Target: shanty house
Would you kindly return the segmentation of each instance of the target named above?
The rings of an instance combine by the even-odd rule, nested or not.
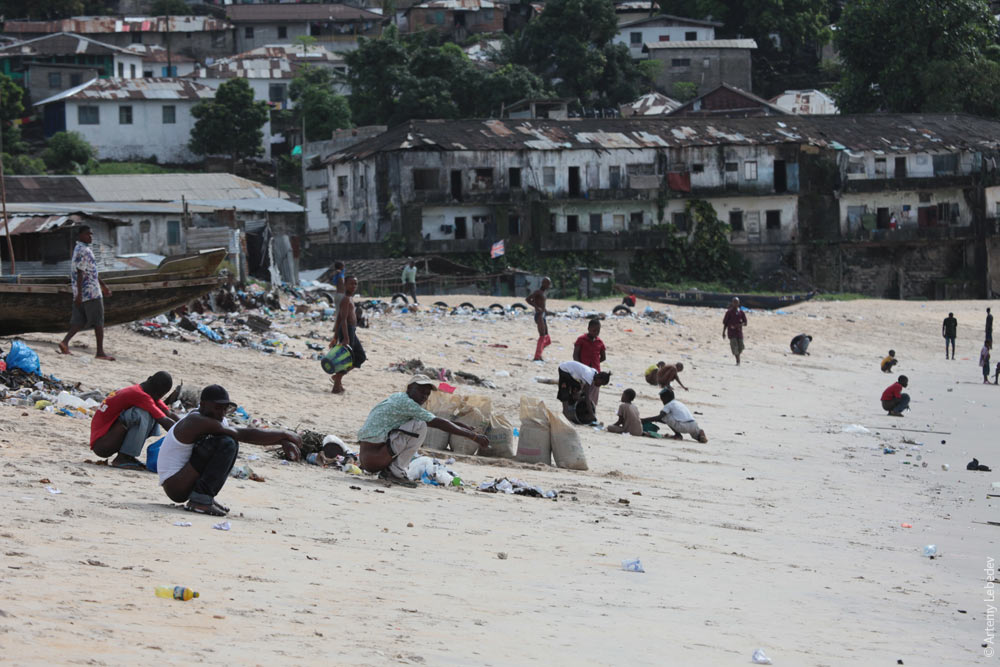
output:
[[[133,17],[89,16],[52,20],[8,20],[3,23],[3,35],[25,40],[61,33],[73,33],[95,39],[103,43],[125,48],[133,44],[157,45],[174,53],[182,54],[200,61],[210,57],[218,57],[232,54],[234,50],[232,25],[226,21],[204,16],[185,15],[181,16],[145,16]]]
[[[38,102],[34,106],[43,110],[43,123],[46,137],[61,131],[77,131],[97,150],[99,159],[124,160],[148,159],[154,156],[159,162],[174,163],[193,162],[196,158],[187,146],[195,120],[190,111],[201,101],[214,97],[214,88],[185,79],[99,79],[90,81]]]
[[[430,0],[412,6],[405,10],[405,31],[412,33],[426,31],[439,32],[460,40],[471,34],[503,32],[506,5],[488,0]]]
[[[715,30],[722,27],[722,23],[687,18],[664,14],[648,17],[619,24],[619,31],[613,39],[614,43],[627,45],[633,58],[644,59],[643,46],[648,43],[673,42],[694,42],[715,40]]]
[[[839,110],[833,98],[819,90],[811,89],[804,90],[788,90],[769,100],[772,104],[790,113],[802,115],[822,114],[838,114]]]
[[[790,113],[763,99],[729,84],[723,83],[714,89],[682,104],[666,114],[675,117],[714,117],[723,116],[732,118],[739,117],[785,115]]]
[[[69,275],[71,268],[70,264],[79,226],[90,225],[93,235],[92,249],[101,270],[113,270],[123,268],[115,259],[115,238],[117,229],[131,223],[119,219],[80,212],[63,214],[40,215],[20,214],[10,216],[6,225],[0,223],[0,257],[6,273],[11,273],[11,259],[6,236],[9,229],[17,274],[25,276],[38,275]]]
[[[706,93],[725,83],[747,91],[752,90],[752,74],[751,53],[758,47],[754,39],[728,39],[720,40],[647,42],[642,49],[649,59],[658,61],[663,64],[655,79],[656,87],[670,95],[676,83],[695,83],[699,95]]]
[[[331,51],[356,50],[358,37],[377,38],[390,19],[370,10],[344,4],[232,4],[226,8],[228,18],[236,28],[236,50],[241,53],[267,45],[280,44],[292,44],[297,37],[308,36],[314,38],[325,49]]]
[[[141,76],[145,78],[162,78],[184,76],[190,73],[194,70],[196,63],[195,59],[180,53],[173,53],[160,46],[141,44],[129,45],[128,50],[141,58]]]

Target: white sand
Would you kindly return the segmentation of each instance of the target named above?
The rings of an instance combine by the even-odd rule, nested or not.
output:
[[[1000,470],[998,386],[982,386],[976,365],[986,302],[924,303],[868,302],[802,304],[786,315],[750,313],[744,366],[736,368],[722,335],[722,311],[672,308],[675,325],[609,319],[602,330],[614,384],[602,392],[598,416],[612,422],[621,387],[635,387],[642,416],[656,414],[659,401],[640,373],[658,359],[685,361],[683,401],[697,414],[710,443],[658,441],[580,429],[591,469],[583,473],[515,464],[458,462],[454,467],[470,484],[506,474],[569,492],[556,501],[431,488],[391,488],[308,465],[282,465],[267,455],[250,464],[267,483],[229,480],[219,499],[233,508],[230,533],[211,529],[216,519],[175,510],[151,475],[85,465],[90,422],[0,405],[0,443],[3,573],[0,583],[0,648],[10,664],[374,664],[745,665],[759,646],[779,665],[896,665],[993,664],[980,646],[986,636],[985,572],[988,557],[999,557],[996,503],[985,495],[1000,473],[966,472],[971,456]],[[536,336],[531,318],[473,322],[413,314],[382,318],[362,334],[370,362],[345,378],[346,397],[333,397],[318,362],[145,338],[119,326],[109,332],[107,349],[119,359],[112,364],[56,354],[54,334],[24,337],[41,355],[44,372],[107,390],[128,385],[163,367],[190,386],[220,381],[252,415],[341,435],[351,441],[372,404],[404,385],[405,376],[384,370],[388,364],[413,357],[495,379],[499,390],[480,389],[516,424],[519,395],[539,396],[556,408],[555,387],[533,382],[534,375],[554,376],[586,322],[555,318],[544,367],[529,362]],[[892,381],[876,367],[889,346],[898,351],[898,371],[910,375],[913,410],[896,421],[879,411],[879,394]],[[950,308],[959,320],[959,361],[944,361],[939,326]],[[189,585],[203,596],[188,603],[157,599],[153,587]],[[811,357],[791,357],[787,341],[799,331],[815,335]],[[906,433],[924,446],[911,452],[891,427],[948,431],[950,435]],[[623,572],[620,560],[639,556],[647,573]],[[880,431],[868,436],[841,433],[852,422]],[[940,558],[923,558],[921,547],[936,543]],[[244,444],[240,459],[264,452]],[[884,443],[904,449],[884,456]],[[90,332],[77,338],[94,349]],[[49,494],[43,477],[63,493]],[[499,299],[469,298],[482,306]]]

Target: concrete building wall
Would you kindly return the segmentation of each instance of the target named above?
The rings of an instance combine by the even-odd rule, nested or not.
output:
[[[944,207],[950,212],[945,216],[935,213],[938,225],[967,226],[972,223],[972,212],[961,188],[937,188],[918,191],[897,191],[889,190],[872,193],[842,193],[839,200],[840,227],[842,236],[846,238],[856,238],[860,233],[864,222],[858,215],[878,215],[881,208],[884,216],[896,215],[898,229],[903,229],[918,226],[920,208],[933,208]],[[957,218],[953,216],[957,206]]]
[[[184,252],[186,237],[186,230],[182,223],[180,214],[144,213],[116,213],[114,217],[130,221],[131,225],[117,228],[117,254],[150,253],[165,255],[179,254]],[[179,243],[170,245],[170,227],[177,231]]]
[[[479,11],[464,11],[460,12],[443,9],[414,7],[409,10],[406,31],[410,32],[431,31],[450,33],[457,31],[463,31],[467,33],[494,33],[503,31],[504,14],[503,5],[499,5],[494,9],[483,9]]]
[[[197,159],[187,146],[195,122],[190,112],[196,102],[185,100],[84,101],[67,100],[66,105],[66,130],[80,132],[87,141],[97,149],[99,159],[122,160],[144,160],[154,156],[161,162],[174,163],[191,162]],[[99,120],[98,124],[80,124],[80,106],[94,106],[98,108]],[[174,106],[175,123],[164,123],[164,106]],[[121,123],[121,107],[131,107],[132,123]]]
[[[615,44],[623,44],[629,47],[630,53],[634,58],[643,58],[643,45],[647,43],[654,43],[666,41],[674,42],[691,41],[706,41],[715,39],[715,29],[710,26],[659,25],[647,25],[629,26],[620,26],[620,32],[612,39]]]
[[[236,53],[233,30],[219,30],[217,31],[189,32],[129,32],[88,34],[87,36],[102,42],[123,48],[138,43],[169,48],[174,52],[202,61],[209,57],[216,58],[225,57]]]
[[[697,94],[702,95],[716,88],[723,82],[747,91],[752,91],[752,78],[751,51],[747,49],[695,48],[688,49],[676,48],[653,50],[650,57],[661,62],[662,66],[656,78],[657,88],[669,95],[675,82],[689,82],[697,85]]]
[[[38,102],[77,85],[99,77],[100,71],[96,68],[81,66],[70,66],[48,63],[32,63],[27,66],[26,87],[28,98],[25,102],[31,104]]]
[[[259,47],[271,44],[292,44],[297,37],[309,35],[309,25],[307,21],[276,24],[236,24],[235,35],[236,53],[243,53]]]
[[[942,152],[937,154],[937,165],[935,159],[935,154],[926,153],[912,154],[877,153],[869,152],[854,155],[844,152],[840,156],[840,165],[845,171],[847,180],[878,180],[902,178],[932,178],[936,176],[968,175],[979,169],[979,159],[971,152],[958,153]]]

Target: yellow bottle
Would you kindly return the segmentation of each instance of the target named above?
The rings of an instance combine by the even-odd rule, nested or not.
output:
[[[187,601],[199,597],[199,593],[187,588],[180,586],[159,586],[154,590],[157,597]]]

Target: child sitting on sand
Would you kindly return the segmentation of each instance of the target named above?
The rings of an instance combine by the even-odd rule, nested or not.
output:
[[[608,426],[607,430],[612,433],[627,433],[634,436],[641,436],[643,433],[642,423],[637,409],[633,404],[636,394],[634,390],[630,388],[623,391],[621,398],[621,403],[618,409],[617,420],[614,424]]]
[[[895,357],[895,350],[889,350],[888,356],[883,359],[880,366],[882,372],[887,373],[891,373],[894,365],[895,365],[899,362]]]

